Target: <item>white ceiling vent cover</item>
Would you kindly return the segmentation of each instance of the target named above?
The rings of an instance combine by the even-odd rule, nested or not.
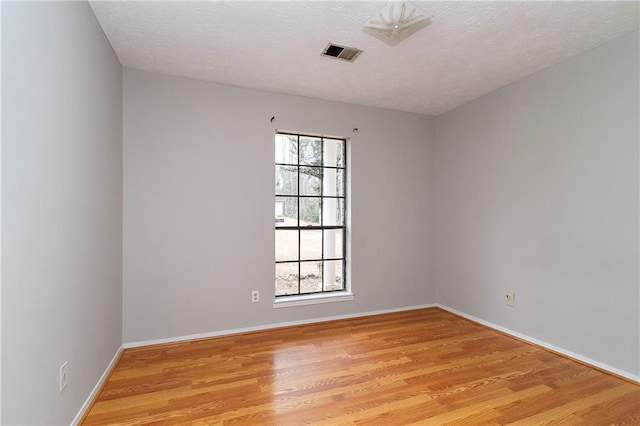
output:
[[[322,56],[332,57],[338,59],[344,60],[349,62],[353,62],[363,51],[352,47],[341,46],[334,43],[329,43],[322,52]]]

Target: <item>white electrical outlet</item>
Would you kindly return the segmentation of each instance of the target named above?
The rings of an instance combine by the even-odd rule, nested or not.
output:
[[[66,386],[67,386],[68,382],[68,365],[66,361],[65,361],[60,368],[59,377],[59,381],[60,391],[61,393]]]
[[[515,305],[515,294],[510,292],[506,292],[508,293],[505,293],[505,303],[507,306],[514,307]]]
[[[252,299],[251,297],[252,303],[256,303],[259,302],[259,292],[258,290],[254,290],[253,292],[252,290]]]

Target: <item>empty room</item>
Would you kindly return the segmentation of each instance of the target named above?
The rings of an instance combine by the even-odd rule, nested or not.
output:
[[[1,1],[0,423],[8,425],[215,425],[578,424],[640,424],[640,2],[503,1],[310,1]]]

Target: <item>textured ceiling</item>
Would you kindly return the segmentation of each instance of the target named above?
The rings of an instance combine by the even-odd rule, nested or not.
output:
[[[384,7],[385,2],[357,1],[229,1],[193,2],[91,1],[91,6],[121,62],[126,67],[202,80],[369,106],[434,115],[438,115],[480,96],[638,28],[640,2],[442,2],[413,1],[431,16],[433,22],[394,47],[364,32],[361,27],[369,18]],[[328,42],[359,48],[365,52],[353,63],[322,57],[320,53]]]

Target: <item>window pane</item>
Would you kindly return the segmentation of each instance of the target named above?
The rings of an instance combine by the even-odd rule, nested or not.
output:
[[[310,293],[322,291],[322,262],[301,262],[300,267],[300,293]]]
[[[298,178],[297,167],[293,166],[275,166],[275,193],[278,195],[297,195],[298,191]]]
[[[304,227],[308,225],[320,225],[320,208],[321,198],[312,197],[310,198],[304,197],[306,198],[300,198],[299,205],[300,213],[300,226]]]
[[[320,195],[321,190],[321,186],[322,168],[308,167],[300,167],[300,195]]]
[[[336,173],[337,173],[336,180],[336,195],[341,196],[345,196],[345,170],[343,169],[338,169]]]
[[[329,291],[344,290],[343,269],[343,260],[338,260],[336,261],[325,261],[323,267],[323,281],[324,291]]]
[[[300,165],[321,165],[322,145],[320,138],[300,137]]]
[[[295,197],[275,197],[275,221],[276,227],[283,226],[297,226],[298,224],[297,217],[298,219],[298,199]]]
[[[281,295],[294,294],[298,294],[298,262],[294,263],[284,263],[276,264],[275,295],[277,296]]]
[[[321,195],[328,196],[344,196],[344,169],[337,169],[323,168],[323,189],[324,193]]]
[[[323,226],[344,226],[344,199],[329,198],[325,198],[323,201]]]
[[[285,261],[298,260],[298,230],[276,230],[275,246],[276,252],[276,261]]]
[[[298,149],[297,140],[296,136],[287,135],[283,135],[277,134],[275,140],[275,163],[297,164]]]
[[[336,167],[344,167],[344,140],[324,139],[324,149],[323,156],[324,166]]]
[[[343,258],[343,229],[335,229],[333,230],[323,230],[323,246],[324,252],[323,259],[330,259]]]
[[[322,259],[322,230],[300,230],[300,259],[303,260]]]

